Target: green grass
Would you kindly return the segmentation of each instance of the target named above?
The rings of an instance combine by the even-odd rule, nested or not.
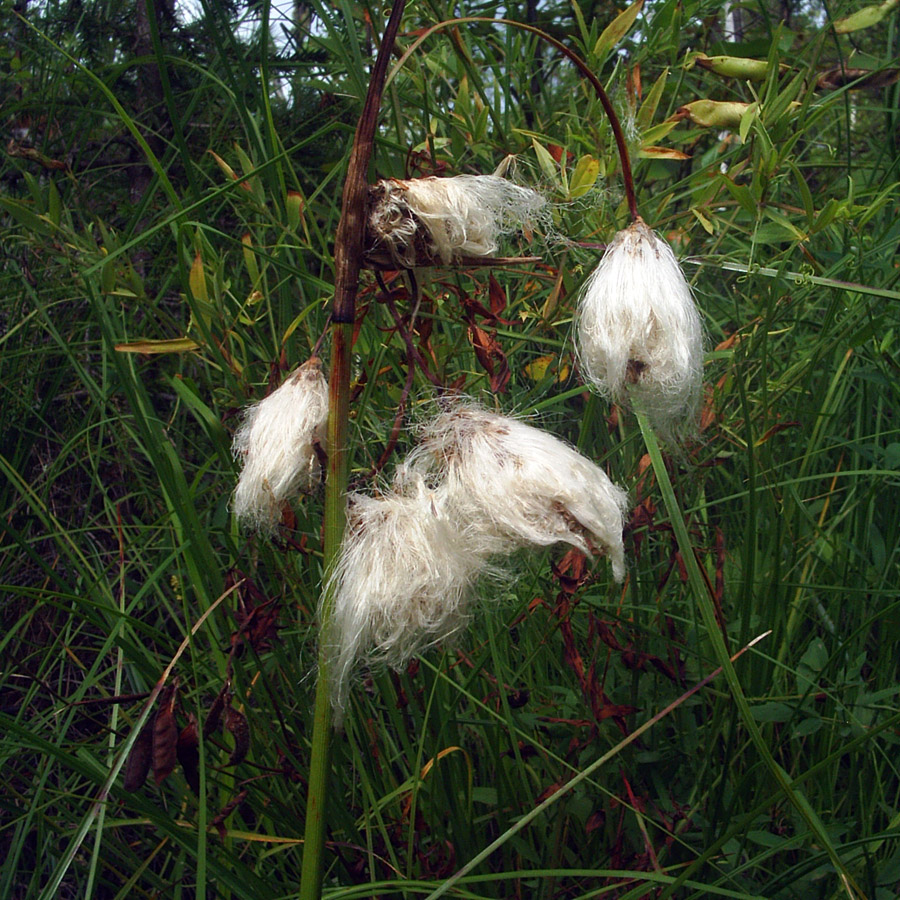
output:
[[[790,29],[753,9],[747,54],[790,63],[793,71],[750,85],[682,66],[687,48],[737,55],[712,28],[719,3],[656,3],[625,42],[627,60],[596,45],[613,12],[541,7],[537,22],[586,55],[628,118],[628,74],[639,62],[643,87],[636,118],[645,134],[695,98],[763,102],[742,143],[685,122],[650,142],[690,154],[676,161],[634,157],[640,210],[684,257],[709,336],[705,427],[683,453],[661,449],[635,418],[586,393],[572,368],[572,303],[597,250],[627,220],[611,135],[593,94],[547,50],[540,92],[531,89],[533,38],[482,24],[432,34],[394,74],[385,94],[372,174],[488,172],[513,152],[521,179],[561,201],[579,157],[597,156],[603,172],[591,193],[558,209],[553,235],[507,249],[541,254],[542,264],[494,272],[508,303],[496,333],[512,374],[507,391],[494,397],[468,337],[463,298],[489,305],[487,271],[422,271],[418,334],[437,375],[503,410],[526,413],[603,465],[632,498],[626,586],[615,586],[603,561],[569,594],[558,551],[517,557],[509,580],[483,584],[476,618],[458,646],[429,652],[405,672],[367,672],[354,687],[345,731],[332,742],[325,897],[620,898],[895,898],[900,890],[900,594],[900,449],[897,88],[816,91],[811,73],[841,65],[888,67],[897,58],[897,20],[843,37],[798,11]],[[300,878],[316,662],[316,612],[322,572],[321,495],[297,500],[292,527],[267,540],[241,531],[228,507],[237,472],[229,449],[239,410],[307,357],[326,324],[340,189],[374,45],[364,17],[382,27],[380,8],[313,5],[315,23],[289,52],[238,39],[218,4],[188,31],[157,28],[150,56],[165,72],[156,106],[142,106],[133,81],[139,65],[68,43],[51,10],[18,33],[19,64],[0,77],[16,121],[30,116],[33,146],[46,158],[72,160],[70,172],[8,153],[0,164],[0,610],[0,762],[0,897],[296,897]],[[363,275],[353,369],[351,484],[366,491],[391,433],[409,367],[405,346],[371,276]],[[200,800],[181,769],[130,792],[114,774],[137,739],[150,693],[176,656],[178,728],[200,721],[227,683],[250,732],[249,753],[233,765],[234,727],[199,734]],[[400,32],[403,51],[423,28],[461,13],[438,2],[412,6]],[[197,349],[179,353],[124,353],[121,344],[189,337]],[[417,372],[403,422],[416,421],[434,393]],[[684,695],[762,632],[772,632],[697,693]],[[147,163],[146,190],[132,198],[130,180]],[[404,427],[385,477],[413,439]],[[276,76],[290,79],[291,97],[273,91]],[[552,169],[533,142],[563,157]]]

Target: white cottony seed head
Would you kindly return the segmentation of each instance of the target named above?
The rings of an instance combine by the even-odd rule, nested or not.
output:
[[[628,394],[634,395],[655,425],[665,432],[692,418],[701,391],[703,327],[690,288],[669,245],[638,218],[632,225],[617,234],[586,284],[579,302],[577,344],[580,363],[590,382],[605,396],[618,402],[627,402]]]
[[[242,471],[233,497],[233,509],[236,515],[262,531],[272,531],[280,520],[283,503],[303,490],[307,490],[320,480],[321,474],[314,443],[324,440],[328,414],[328,386],[318,358],[313,357],[293,372],[277,390],[248,409],[234,438],[233,449],[235,456],[243,461]]]
[[[338,726],[346,704],[351,676],[358,662],[369,664],[383,663],[399,669],[418,651],[456,635],[468,621],[467,606],[473,584],[487,567],[487,557],[474,546],[466,529],[448,517],[446,488],[429,489],[422,479],[408,479],[403,493],[392,492],[379,497],[349,494],[347,522],[340,554],[325,591],[333,597],[332,611],[324,628],[323,647],[330,660],[332,704]]]
[[[369,227],[376,240],[385,244],[397,261],[406,265],[414,265],[416,256],[415,244],[420,222],[427,230],[427,235],[421,235],[427,246],[447,264],[458,256],[489,256],[497,252],[502,234],[533,226],[543,213],[547,202],[539,193],[496,175],[460,175],[453,177],[428,177],[403,181],[394,179],[382,181],[377,185],[379,197],[369,213]]]
[[[447,490],[447,500],[455,518],[486,542],[484,546],[509,552],[519,548],[567,543],[587,553],[606,551],[612,564],[614,577],[620,582],[624,577],[623,518],[627,503],[627,493],[612,483],[604,471],[564,442],[543,431],[517,420],[489,412],[471,403],[456,402],[422,429],[422,441],[397,472],[397,484],[402,488],[410,477],[437,480]]]

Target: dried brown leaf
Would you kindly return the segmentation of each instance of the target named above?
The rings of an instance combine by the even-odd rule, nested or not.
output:
[[[155,717],[153,725],[152,760],[152,769],[156,783],[160,784],[174,769],[177,762],[177,750],[178,732],[175,715],[178,683],[175,681],[164,689],[160,696],[160,705]]]
[[[194,793],[199,796],[200,790],[199,767],[199,737],[196,717],[190,713],[188,723],[182,730],[178,737],[176,748],[178,761],[182,767],[187,782]]]
[[[150,770],[153,739],[153,719],[151,718],[144,726],[132,747],[125,765],[124,784],[125,790],[132,792],[138,790],[144,783]]]
[[[234,741],[234,747],[226,765],[231,766],[237,765],[244,760],[249,750],[250,742],[249,726],[246,717],[239,711],[229,707],[225,714],[225,729],[232,734]]]

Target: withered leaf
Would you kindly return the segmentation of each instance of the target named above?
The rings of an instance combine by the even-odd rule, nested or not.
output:
[[[203,734],[205,739],[210,737],[219,727],[226,704],[230,699],[230,679],[227,679],[222,688],[214,700],[206,716],[203,727]]]
[[[839,67],[825,71],[818,76],[816,83],[816,87],[821,90],[836,90],[843,87],[848,87],[853,90],[866,89],[880,89],[895,83],[900,77],[900,68],[895,67],[881,70],[868,70],[859,68]]]
[[[225,719],[225,729],[232,734],[234,741],[234,747],[226,765],[232,766],[237,765],[244,760],[249,750],[250,742],[249,726],[246,717],[239,711],[230,707],[226,710]]]
[[[182,730],[178,737],[176,748],[178,760],[182,767],[185,777],[192,791],[199,796],[200,790],[199,765],[199,740],[197,722],[195,715],[190,713],[188,723]]]
[[[154,723],[152,717],[144,726],[132,747],[125,765],[124,784],[125,790],[132,792],[138,790],[143,784],[149,774],[152,750]]]
[[[225,821],[238,806],[244,801],[248,794],[248,789],[243,789],[225,805],[212,821],[211,825],[216,829],[219,834],[220,838],[224,839],[226,835]]]
[[[507,306],[507,298],[506,293],[492,273],[489,278],[489,296],[491,312],[494,317],[499,317],[505,310]]]
[[[152,769],[156,783],[160,784],[174,769],[177,761],[177,750],[178,732],[175,715],[175,706],[178,686],[176,681],[165,688],[160,697],[160,706],[154,719],[153,728],[152,757]]]
[[[486,331],[471,321],[469,327],[469,333],[475,355],[489,376],[491,389],[495,393],[505,392],[506,388],[511,375],[506,356],[496,339]]]

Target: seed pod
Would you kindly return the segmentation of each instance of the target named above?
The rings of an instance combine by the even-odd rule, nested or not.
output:
[[[408,268],[430,261],[448,263],[461,256],[489,257],[497,251],[502,234],[531,227],[545,212],[546,201],[539,193],[496,175],[461,175],[447,178],[432,177],[406,180],[391,179],[381,181],[370,190],[368,217],[369,250],[386,249],[397,264]]]
[[[164,688],[160,700],[160,705],[153,722],[152,769],[156,783],[160,784],[174,769],[177,761],[177,751],[178,732],[175,716],[175,707],[178,686],[177,681]]]
[[[691,60],[693,64],[722,77],[754,81],[762,81],[766,79],[770,69],[768,61],[749,58],[726,56],[722,55],[710,57],[700,53]],[[786,66],[780,66],[781,70],[789,68]]]
[[[744,114],[753,107],[758,107],[758,103],[751,104],[734,101],[717,101],[706,99],[700,99],[680,107],[674,114],[680,118],[687,118],[696,125],[721,129],[737,129]]]
[[[690,288],[668,243],[638,218],[630,227],[618,233],[586,283],[579,304],[577,347],[582,369],[593,386],[606,397],[625,404],[635,397],[662,433],[677,431],[680,425],[693,421],[700,392],[702,357],[702,325]]]

